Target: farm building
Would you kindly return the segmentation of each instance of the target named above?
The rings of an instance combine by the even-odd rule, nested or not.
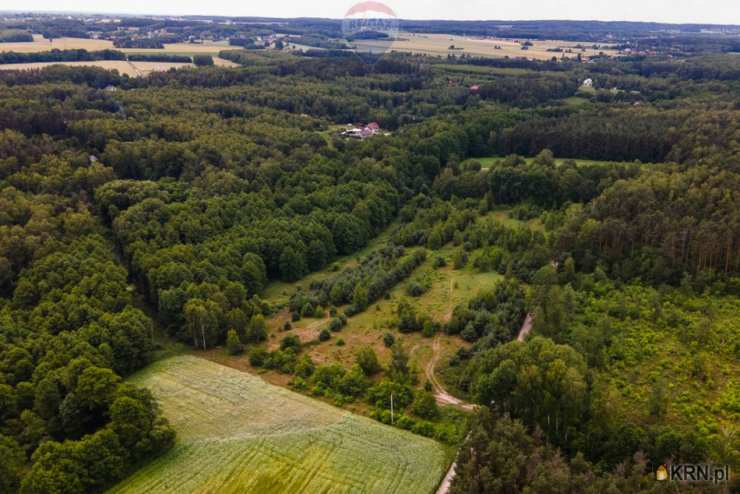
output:
[[[585,87],[593,87],[593,80],[590,78],[584,80],[582,85]]]

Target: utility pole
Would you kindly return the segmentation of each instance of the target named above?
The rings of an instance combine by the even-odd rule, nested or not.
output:
[[[394,406],[393,397],[393,393],[391,393],[391,420],[392,426],[394,423]]]

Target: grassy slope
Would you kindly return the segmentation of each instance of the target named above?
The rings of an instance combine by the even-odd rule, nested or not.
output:
[[[190,356],[181,356],[157,362],[132,378],[133,382],[151,389],[160,402],[164,413],[179,433],[177,443],[172,450],[145,466],[112,489],[110,493],[209,492],[229,493],[238,492],[320,492],[324,493],[367,492],[427,493],[433,491],[443,474],[448,458],[447,451],[438,443],[341,410],[312,399],[266,383],[257,377]]]

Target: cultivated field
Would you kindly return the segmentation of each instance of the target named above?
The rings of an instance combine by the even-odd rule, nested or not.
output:
[[[132,378],[133,383],[150,388],[160,402],[164,413],[178,432],[177,444],[172,450],[145,466],[109,491],[113,493],[242,493],[251,492],[263,494],[288,492],[335,493],[429,493],[434,491],[446,469],[447,455],[441,445],[431,440],[360,417],[282,388],[270,385],[257,377],[192,356],[179,356],[155,363]]]
[[[109,70],[117,70],[121,74],[126,74],[132,77],[145,76],[153,72],[167,71],[172,68],[193,67],[193,64],[183,63],[161,62],[134,62],[119,60],[114,61],[86,61],[64,62],[44,62],[12,64],[0,64],[0,70],[29,70],[40,69],[54,65],[63,65],[73,67],[90,67],[88,66],[100,67]]]
[[[106,40],[75,38],[59,38],[50,41],[39,35],[34,35],[34,42],[0,43],[0,52],[9,52],[32,53],[49,51],[53,49],[65,50],[76,49],[84,49],[90,51],[95,51],[107,49],[116,49],[126,53],[141,53],[154,54],[161,53],[190,55],[195,54],[216,54],[220,51],[229,48],[228,43],[224,42],[205,43],[201,44],[193,43],[185,43],[165,44],[163,49],[142,49],[138,48],[124,49],[118,49],[114,47],[113,42]]]
[[[497,58],[508,57],[512,58],[521,57],[544,60],[550,59],[554,56],[558,58],[562,57],[575,58],[580,53],[582,57],[587,58],[597,55],[602,51],[610,55],[617,55],[616,51],[603,44],[599,49],[593,49],[592,45],[584,44],[584,50],[575,47],[579,43],[557,40],[530,40],[533,46],[529,46],[527,50],[522,50],[522,45],[526,40],[517,40],[494,38],[478,38],[441,34],[407,33],[400,33],[394,41],[387,42],[375,40],[361,40],[353,42],[360,51],[375,51],[384,52],[390,50],[422,54],[444,56],[451,54],[461,55],[463,54]],[[561,48],[564,52],[553,52],[547,50]],[[454,45],[455,49],[449,49]]]

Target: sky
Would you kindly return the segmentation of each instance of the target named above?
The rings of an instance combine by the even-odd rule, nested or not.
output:
[[[564,19],[583,20],[619,20],[682,23],[740,24],[740,3],[736,0],[527,0],[492,1],[488,0],[382,0],[402,19],[500,20]],[[280,0],[274,1],[236,0],[128,0],[121,2],[106,0],[91,1],[81,0],[5,0],[0,3],[0,11],[60,11],[145,14],[251,16],[282,17],[317,17],[340,18],[355,4],[363,0]]]

